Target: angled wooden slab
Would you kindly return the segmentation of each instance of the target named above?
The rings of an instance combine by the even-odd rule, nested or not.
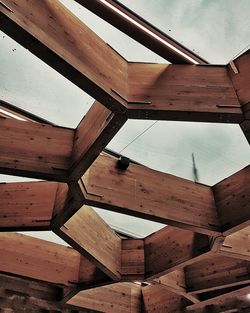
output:
[[[121,170],[117,168],[117,159],[107,156],[99,156],[79,182],[79,187],[75,186],[75,189],[78,193],[79,197],[84,203],[114,211],[147,219],[188,229],[202,233],[212,235],[216,235],[220,234],[220,227],[217,216],[213,195],[210,187],[199,184],[180,178],[153,170],[143,166],[131,163],[126,171]]]

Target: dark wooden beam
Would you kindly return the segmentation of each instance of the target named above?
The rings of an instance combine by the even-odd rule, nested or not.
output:
[[[217,237],[214,241],[213,247],[212,249],[217,252],[215,253],[233,258],[245,260],[250,261],[250,226],[233,233],[232,234],[225,237]]]
[[[183,46],[172,38],[165,34],[124,6],[120,3],[110,0],[106,1],[108,5],[100,1],[92,0],[75,0],[80,4],[88,9],[124,33],[167,60],[173,63],[181,63],[194,64],[194,62],[201,64],[207,63],[206,61]],[[169,44],[180,51],[179,53],[169,47]],[[123,16],[116,12],[112,8],[118,10],[124,14]],[[137,26],[139,23],[146,31]],[[194,61],[184,57],[184,55],[193,59]],[[124,15],[128,16],[130,20],[127,19]],[[107,5],[113,6],[111,8]],[[160,38],[158,40],[156,36]],[[131,19],[135,22],[134,24]],[[153,34],[152,36],[149,32]]]
[[[179,229],[174,227],[166,226],[166,227],[145,238],[145,273],[147,278],[151,279],[159,277],[193,263],[212,255],[210,239],[208,236],[202,234],[194,233],[188,230]]]
[[[239,230],[244,228],[250,225],[250,165],[212,187],[214,195],[215,201],[223,231],[224,235],[228,235]]]
[[[63,181],[67,180],[68,170],[70,165],[74,134],[74,130],[61,127],[57,127],[49,125],[30,122],[19,121],[7,118],[0,118],[0,130],[1,134],[0,143],[0,148],[1,152],[0,157],[0,172],[4,174],[22,176],[35,178],[39,178],[47,180],[54,180]]]
[[[123,107],[116,99],[117,96],[111,91],[110,86],[113,86],[120,94],[124,94],[126,87],[126,74],[127,62],[86,26],[82,22],[57,0],[52,2],[22,1],[15,3],[10,0],[4,0],[0,10],[6,15],[2,17],[1,30],[11,37],[44,61],[79,87],[110,108],[117,111],[124,111]]]
[[[212,257],[192,264],[185,267],[185,276],[187,288],[187,291],[196,294],[206,292],[213,290],[221,289],[241,285],[250,284],[250,262],[243,260],[239,260],[232,258],[219,255],[215,255]]]
[[[73,147],[72,160],[72,164],[70,170],[70,180],[77,180],[81,177],[91,164],[123,125],[126,121],[126,116],[122,114],[115,114],[99,103],[95,102],[85,116],[76,129]]]
[[[128,91],[127,114],[129,118],[142,119],[165,120],[229,123],[239,123],[244,119],[240,104],[227,71],[227,67],[211,66],[169,65],[161,64],[152,64],[130,63],[128,69]]]
[[[233,85],[235,89],[241,104],[244,115],[244,120],[240,124],[241,128],[247,139],[250,145],[250,49],[244,53],[237,58],[228,65],[228,70],[232,80]]]
[[[220,234],[220,226],[218,221],[212,192],[210,187],[199,184],[180,178],[153,170],[143,166],[130,163],[129,167],[126,171],[118,169],[117,164],[117,159],[106,156],[99,156],[79,182],[79,187],[73,185],[73,189],[78,193],[79,200],[86,204],[104,208],[108,210],[114,211],[147,219],[188,229],[202,233],[212,235]]]
[[[196,313],[205,313],[212,312],[210,313],[232,312],[248,312],[250,308],[249,300],[247,296],[250,292],[250,286],[248,286],[217,296],[209,299],[186,307],[185,312]]]

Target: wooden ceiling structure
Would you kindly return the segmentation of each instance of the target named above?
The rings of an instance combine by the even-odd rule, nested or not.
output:
[[[173,64],[155,64],[128,62],[108,45],[57,0],[1,0],[1,30],[91,96],[97,99],[75,130],[58,126],[2,104],[8,111],[5,115],[0,112],[0,173],[42,179],[46,181],[0,184],[0,312],[50,312],[161,313],[250,312],[250,170],[249,166],[211,187],[167,174],[133,163],[125,170],[117,166],[118,159],[103,152],[104,148],[128,119],[148,119],[239,124],[250,144],[250,51],[246,52],[225,66],[211,65],[164,34],[113,0],[76,1]],[[120,238],[90,206],[122,213],[166,224],[164,228],[143,239]],[[52,230],[72,247],[67,247],[13,232],[13,231]],[[7,113],[13,112],[24,120],[12,118]]]

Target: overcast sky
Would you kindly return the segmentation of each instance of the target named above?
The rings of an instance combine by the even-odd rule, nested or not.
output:
[[[129,121],[111,142],[109,148],[128,156],[152,168],[186,178],[192,179],[192,163],[191,154],[194,152],[201,182],[207,184],[212,185],[249,164],[250,156],[250,149],[238,125],[192,123],[157,122],[152,128],[125,149],[124,148],[147,128],[152,125],[153,121]],[[125,0],[121,2],[133,9],[144,18],[212,63],[220,63],[225,64],[250,43],[250,0],[191,0],[187,1],[167,0]],[[2,33],[0,37],[0,98],[49,120],[61,126],[76,127],[79,122],[94,100],[82,91]],[[61,0],[66,5],[85,23],[129,61],[159,62],[166,63],[166,61],[118,31],[89,12],[72,0]],[[101,214],[114,224],[142,235],[155,230],[154,224],[144,223],[141,227],[135,219],[125,219],[117,215],[112,215],[112,222],[110,214],[102,211]],[[1,175],[1,181],[21,181],[25,179]]]

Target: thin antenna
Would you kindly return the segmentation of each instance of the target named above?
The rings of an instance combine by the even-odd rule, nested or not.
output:
[[[194,180],[195,182],[199,182],[199,179],[198,170],[196,166],[195,158],[194,153],[192,153],[192,157],[193,171]]]

